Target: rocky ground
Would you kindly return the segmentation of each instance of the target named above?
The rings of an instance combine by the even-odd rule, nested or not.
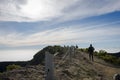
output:
[[[120,68],[118,68],[103,61],[104,60],[99,59],[96,57],[95,56],[95,61],[93,62],[88,59],[88,54],[81,52],[76,52],[74,56],[73,55],[71,60],[69,56],[68,56],[61,62],[63,56],[59,57],[61,56],[56,56],[54,62],[55,60],[55,70],[54,68],[55,78],[57,80],[113,80],[113,75],[120,72]],[[10,71],[5,72],[0,75],[0,80],[45,80],[45,68],[44,66],[39,64],[40,65],[31,66],[29,65],[20,69],[18,69]]]

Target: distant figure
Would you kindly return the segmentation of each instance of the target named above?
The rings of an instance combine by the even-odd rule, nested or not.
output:
[[[92,61],[94,61],[93,56],[94,48],[91,43],[90,46],[88,49],[89,55],[89,59]]]
[[[120,80],[120,74],[115,74],[113,78],[115,80]]]

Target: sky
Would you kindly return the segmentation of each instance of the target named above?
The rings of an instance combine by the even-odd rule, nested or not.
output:
[[[107,51],[108,52],[112,53],[116,52],[120,52],[120,0],[0,0],[0,61],[24,61],[32,59],[34,54],[35,54],[40,50],[46,46],[51,45],[77,45],[81,48],[85,48],[89,47],[89,44],[93,44],[93,45],[97,51],[102,49]]]

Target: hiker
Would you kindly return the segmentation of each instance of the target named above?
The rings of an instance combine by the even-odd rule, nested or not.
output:
[[[94,48],[91,43],[90,46],[88,49],[89,55],[89,59],[92,61],[94,61],[93,56]]]

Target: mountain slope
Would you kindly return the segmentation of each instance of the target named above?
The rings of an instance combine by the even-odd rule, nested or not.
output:
[[[64,60],[63,59],[63,58],[65,54],[66,53],[64,53],[60,55],[55,56],[54,59],[55,69],[54,67],[55,73],[55,79],[58,80],[113,80],[113,75],[120,72],[120,68],[116,68],[116,67],[111,65],[96,57],[95,56],[95,61],[93,62],[89,61],[88,56],[88,54],[86,53],[81,52],[77,51],[76,52],[74,55],[73,54],[71,60],[69,55],[66,56]],[[33,65],[35,66],[29,65],[20,69],[18,69],[10,71],[5,72],[0,75],[0,79],[3,80],[44,80],[45,78],[45,66],[40,64],[38,65]]]

